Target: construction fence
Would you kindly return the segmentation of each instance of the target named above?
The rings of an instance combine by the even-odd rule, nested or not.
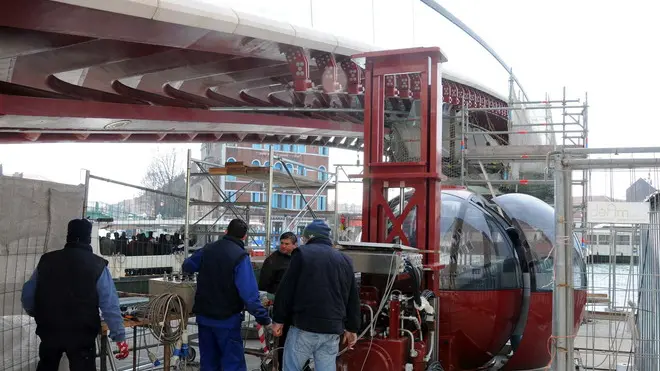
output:
[[[654,186],[660,183],[660,160],[654,153],[660,153],[660,149],[626,148],[620,149],[573,149],[551,156],[550,166],[555,178],[557,229],[557,244],[555,252],[555,293],[554,298],[553,365],[557,370],[570,369],[575,364],[580,370],[660,370],[660,330],[658,326],[660,277],[658,270],[660,255],[660,222],[657,203],[658,193]],[[573,232],[577,236],[586,265],[586,285],[576,286],[575,274],[579,274],[567,266],[570,237]],[[586,306],[583,312],[571,310],[580,307],[586,289]]]

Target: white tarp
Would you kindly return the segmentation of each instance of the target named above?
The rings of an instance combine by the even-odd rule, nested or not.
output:
[[[29,278],[43,253],[64,247],[68,220],[81,217],[84,198],[84,186],[74,186],[20,178],[0,176],[0,268],[5,273],[0,275],[0,320],[2,370],[26,371],[35,369],[38,352],[38,342],[34,332],[36,326],[33,320],[23,313],[20,298],[23,283]]]

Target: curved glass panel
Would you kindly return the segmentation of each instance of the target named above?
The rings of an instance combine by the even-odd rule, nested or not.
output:
[[[522,231],[532,251],[536,273],[536,285],[531,290],[538,291],[552,291],[554,274],[553,270],[554,264],[552,255],[555,238],[555,219],[554,208],[536,197],[519,193],[512,193],[495,197],[494,200],[514,222],[517,228]],[[586,269],[577,238],[573,235],[573,282],[575,288],[586,288]]]
[[[470,290],[478,291],[512,289],[517,289],[522,287],[520,266],[512,244],[505,231],[506,226],[484,209],[469,201],[443,192],[441,206],[441,231],[440,264],[444,265],[440,272],[440,287],[445,290],[465,291]],[[403,222],[403,233],[410,238],[409,243],[414,247],[414,239],[416,227],[415,209],[413,209]],[[395,216],[400,213],[400,205],[397,197],[389,203]],[[391,222],[388,229],[391,229]],[[409,194],[405,201],[409,199]]]

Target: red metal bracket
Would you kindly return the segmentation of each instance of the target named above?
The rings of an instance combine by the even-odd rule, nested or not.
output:
[[[316,63],[317,67],[322,73],[322,86],[325,93],[332,93],[337,91],[340,89],[340,85],[338,81],[338,67],[334,56],[332,53],[315,51],[311,54]]]
[[[290,71],[293,77],[294,90],[297,92],[301,92],[309,89],[314,85],[310,79],[309,59],[304,49],[300,47],[286,46],[280,50],[286,57],[287,63],[288,61]]]
[[[341,61],[340,65],[346,76],[346,92],[350,94],[360,94],[364,92],[363,83],[363,72],[361,68],[354,62],[351,59],[347,58]]]
[[[409,75],[396,75],[396,84],[398,92],[399,97],[402,98],[407,99],[411,97],[410,88],[410,79]]]

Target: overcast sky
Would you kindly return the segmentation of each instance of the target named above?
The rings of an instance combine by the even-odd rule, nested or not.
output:
[[[660,9],[660,3],[640,0],[623,2],[607,1],[540,1],[518,0],[494,1],[442,0],[441,3],[481,35],[510,65],[533,100],[540,99],[548,91],[552,98],[559,98],[562,86],[567,86],[569,95],[582,98],[585,91],[589,92],[590,147],[657,146],[659,128],[654,110],[660,78],[653,35],[660,35],[660,27],[656,19]],[[472,79],[502,93],[506,93],[508,85],[505,71],[475,43],[438,15],[432,15],[416,0],[376,0],[377,9],[372,20],[365,17],[354,23],[346,17],[349,8],[371,9],[373,0],[341,0],[330,2],[326,9],[323,1],[312,0],[312,5],[301,10],[293,5],[303,4],[301,0],[284,0],[277,2],[261,0],[215,0],[269,13],[273,17],[292,22],[314,23],[313,27],[388,48],[422,45],[437,45],[445,50],[450,60],[446,68]],[[0,161],[4,166],[5,173],[22,172],[60,182],[79,183],[83,178],[81,169],[90,169],[94,174],[136,184],[140,181],[153,153],[175,147],[183,154],[189,146],[199,153],[199,145],[89,144],[0,145]],[[626,188],[634,178],[647,176],[648,171],[630,172],[625,170],[612,177],[595,174],[592,183],[592,193],[622,197]],[[93,189],[89,199],[103,198],[113,201],[124,197],[120,190]],[[355,163],[356,154],[348,151],[331,150],[331,162],[336,163]],[[360,192],[342,192],[342,202],[360,202]],[[306,21],[297,12],[311,13],[311,21]],[[659,183],[657,171],[651,173],[655,185]]]

